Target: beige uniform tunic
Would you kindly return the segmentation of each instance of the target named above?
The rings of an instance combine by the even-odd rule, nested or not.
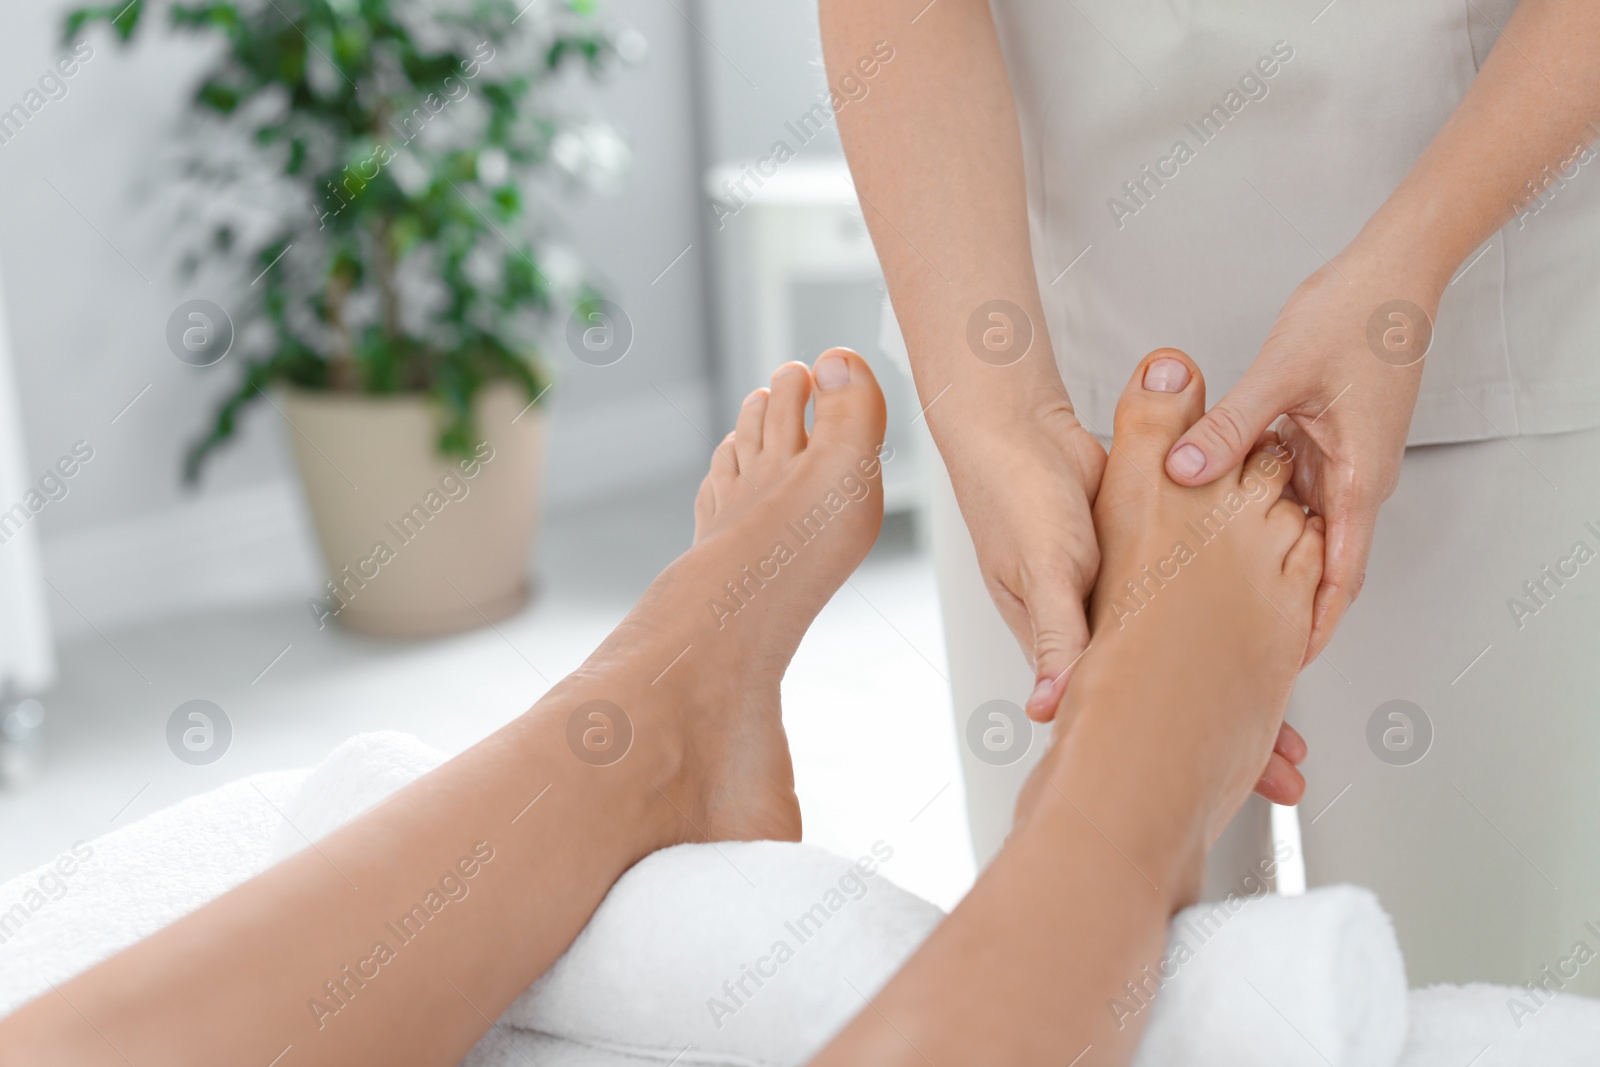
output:
[[[1303,674],[1289,713],[1312,747],[1301,819],[1311,885],[1348,880],[1372,886],[1395,917],[1413,983],[1483,980],[1519,985],[1569,957],[1600,913],[1600,437],[1600,169],[1584,145],[1528,192],[1516,218],[1465,263],[1444,296],[1409,441],[1408,449],[1399,489],[1381,515],[1365,588],[1325,657]],[[1074,402],[1092,430],[1109,434],[1115,403],[1136,361],[1167,344],[1188,350],[1206,371],[1212,401],[1239,380],[1294,287],[1352,240],[1459,103],[1515,5],[1505,0],[1090,0],[993,0],[1023,129],[1034,256],[1051,339]],[[946,476],[936,468],[931,514],[973,836],[980,863],[1004,840],[1016,789],[1043,743],[1012,764],[971,748],[969,719],[992,700],[1024,702],[1033,678],[986,593]],[[1213,886],[1224,890],[1266,850],[1258,807],[1213,860]],[[1599,963],[1568,981],[1568,989],[1600,993]]]

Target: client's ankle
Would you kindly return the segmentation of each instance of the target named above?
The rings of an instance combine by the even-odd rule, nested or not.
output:
[[[1116,689],[1099,683],[1094,672],[1076,676],[1058,715],[1054,740],[1019,792],[1012,836],[1047,837],[1087,827],[1107,845],[1107,857],[1156,891],[1173,913],[1198,900],[1213,825],[1227,800],[1215,789],[1212,772],[1189,764],[1183,756],[1151,750],[1147,719],[1128,707]]]

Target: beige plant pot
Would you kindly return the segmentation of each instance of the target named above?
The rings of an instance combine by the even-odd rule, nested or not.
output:
[[[379,397],[284,389],[281,401],[330,580],[310,606],[322,626],[335,622],[352,630],[395,637],[435,636],[481,627],[517,612],[530,598],[529,564],[536,523],[544,442],[544,416],[517,387],[502,382],[483,390],[476,405],[476,429],[482,440],[472,461],[440,455],[437,447],[442,415],[430,399],[418,396]]]

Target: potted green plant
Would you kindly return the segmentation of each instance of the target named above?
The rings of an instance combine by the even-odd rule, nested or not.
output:
[[[330,577],[312,613],[367,632],[417,636],[478,626],[516,611],[528,597],[527,564],[535,525],[542,444],[541,403],[551,379],[539,343],[600,300],[531,206],[541,192],[562,183],[592,186],[614,179],[629,161],[625,144],[606,123],[569,115],[553,103],[563,78],[598,75],[642,49],[636,34],[601,23],[590,0],[246,0],[166,4],[173,29],[209,38],[218,53],[194,91],[176,181],[193,187],[181,270],[191,279],[199,273],[223,305],[194,300],[175,311],[167,335],[177,356],[206,366],[233,352],[238,379],[184,459],[184,478],[195,483],[213,451],[233,437],[244,410],[265,401],[285,417]],[[145,0],[72,11],[64,26],[68,41],[102,21],[126,44],[149,19]]]

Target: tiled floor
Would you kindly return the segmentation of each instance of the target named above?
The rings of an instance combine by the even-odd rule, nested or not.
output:
[[[655,573],[689,542],[692,483],[554,517],[541,550],[542,593],[525,612],[497,627],[435,642],[408,644],[367,640],[333,628],[318,632],[303,603],[290,602],[180,618],[90,637],[60,649],[62,682],[47,696],[46,763],[40,783],[24,794],[0,796],[0,881],[41,863],[79,838],[90,838],[227,780],[258,771],[311,765],[341,739],[366,729],[403,729],[448,752],[458,751],[518,714],[584,657],[619,619]],[[853,857],[881,838],[896,849],[886,874],[946,908],[963,894],[972,877],[931,565],[903,519],[892,519],[870,559],[820,616],[796,657],[783,689],[808,841]],[[175,759],[165,742],[166,720],[179,703],[200,697],[223,707],[235,732],[225,757],[210,766],[190,766]]]

